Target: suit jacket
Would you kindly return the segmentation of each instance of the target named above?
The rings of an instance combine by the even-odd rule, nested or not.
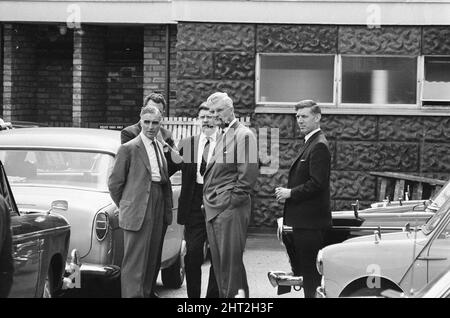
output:
[[[13,282],[13,277],[14,267],[12,255],[12,236],[11,225],[10,212],[7,204],[3,197],[0,194],[0,298],[4,298],[8,296]]]
[[[141,131],[141,126],[139,121],[138,123],[128,126],[121,130],[121,144],[123,144],[133,139],[137,136],[138,136]],[[163,139],[169,146],[174,147],[174,142],[172,137],[172,133],[168,130],[162,127],[160,129],[161,135]]]
[[[322,131],[319,131],[309,138],[307,142],[302,146],[298,155],[290,167],[287,187],[291,189],[291,197],[285,201],[284,210],[284,223],[295,228],[314,229],[324,229],[331,226],[330,195],[330,181],[331,155],[329,150],[328,143]]]
[[[122,145],[119,149],[113,169],[109,179],[108,185],[111,197],[115,203],[119,208],[119,226],[126,230],[137,231],[141,228],[147,208],[151,186],[151,168],[149,158],[142,140],[140,136]],[[168,183],[163,185],[163,189],[165,204],[165,222],[170,225],[172,221],[172,208],[173,206],[170,179],[168,179]],[[159,146],[162,154],[162,145]]]
[[[248,128],[236,121],[225,134],[218,138],[213,156],[207,166],[204,177],[204,203],[206,216],[206,220],[210,221],[226,209],[230,209],[238,207],[250,201],[253,188],[259,173],[257,155],[256,137]],[[241,211],[248,214],[251,211]]]
[[[178,224],[185,225],[187,221],[192,208],[191,204],[193,200],[197,174],[197,156],[200,136],[196,135],[181,140],[178,146],[180,156],[183,158],[183,162],[178,165],[177,169],[182,171],[182,184],[179,199],[177,221]],[[169,174],[172,174],[171,168],[169,168]]]

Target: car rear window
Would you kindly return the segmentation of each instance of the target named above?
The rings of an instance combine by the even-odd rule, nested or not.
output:
[[[93,189],[103,191],[107,191],[107,180],[114,160],[113,156],[103,153],[72,151],[23,149],[19,150],[15,149],[8,150],[2,149],[0,152],[0,159],[3,163],[9,180],[12,185],[39,185],[62,186],[76,187]]]

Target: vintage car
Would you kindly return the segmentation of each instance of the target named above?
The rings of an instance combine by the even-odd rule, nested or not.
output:
[[[52,203],[52,208],[44,213],[31,210],[27,214],[19,212],[2,163],[0,160],[0,193],[6,200],[10,208],[12,235],[12,254],[14,267],[13,282],[9,295],[10,298],[27,297],[42,297],[49,298],[59,293],[66,284],[63,285],[66,263],[68,255],[70,236],[70,226],[65,218],[58,215],[58,201]]]
[[[351,238],[371,234],[375,231],[380,231],[383,233],[401,231],[408,227],[423,225],[429,218],[431,218],[443,203],[450,198],[450,181],[448,181],[431,200],[419,200],[380,202],[373,203],[370,208],[359,210],[358,203],[353,204],[353,210],[332,212],[332,229],[326,233],[325,240],[325,245],[337,244]],[[283,225],[282,217],[278,221],[278,227],[279,237],[289,235],[293,228]]]
[[[418,290],[411,293],[407,291],[405,292],[400,292],[393,290],[389,289],[381,293],[381,297],[386,298],[450,298],[450,267],[443,272],[422,288]]]
[[[402,232],[384,233],[378,231],[372,235],[363,236],[347,240],[342,243],[327,246],[318,253],[317,260],[317,267],[322,276],[322,282],[317,291],[318,297],[346,297],[371,295],[378,296],[386,289],[393,289],[404,293],[420,289],[450,266],[450,198],[446,198],[445,202],[432,201],[428,208],[438,209],[429,220],[422,226],[405,226]]]
[[[68,205],[65,210],[58,211],[70,222],[71,230],[70,250],[77,249],[81,260],[81,290],[86,291],[82,295],[116,297],[119,290],[120,267],[123,255],[123,234],[118,225],[118,209],[110,198],[107,183],[120,143],[120,132],[111,130],[74,128],[21,128],[0,132],[0,158],[4,163],[19,207],[22,211],[35,210],[46,210],[50,203],[56,199],[67,201]],[[166,287],[179,288],[184,280],[184,266],[182,266],[183,238],[183,228],[174,221],[168,228],[165,237],[162,256],[161,273],[162,282]],[[180,180],[173,182],[174,220],[176,219]]]

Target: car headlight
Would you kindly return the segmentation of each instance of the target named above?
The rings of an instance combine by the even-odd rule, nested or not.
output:
[[[99,212],[95,217],[95,231],[97,240],[100,241],[104,240],[107,234],[109,229],[109,225],[108,214],[104,212]]]
[[[318,271],[320,275],[323,275],[323,264],[322,259],[323,255],[322,250],[319,250],[318,255],[317,253],[316,264],[317,271]]]

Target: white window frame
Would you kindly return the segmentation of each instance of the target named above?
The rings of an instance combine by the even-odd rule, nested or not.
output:
[[[418,103],[421,109],[428,110],[445,110],[450,111],[450,106],[423,106],[422,104],[424,100],[423,98],[423,94],[425,79],[425,57],[440,57],[449,58],[450,60],[450,55],[423,55],[419,56],[420,69],[421,71],[420,76],[418,80],[420,84],[420,90],[418,99]],[[427,101],[448,102],[450,103],[450,99],[427,99]]]
[[[256,58],[255,86],[255,102],[256,106],[270,107],[291,108],[297,103],[295,102],[264,102],[259,100],[261,91],[260,87],[261,81],[260,82],[261,68],[261,56],[297,56],[314,57],[321,56],[334,57],[333,82],[333,101],[330,103],[319,103],[320,106],[331,107],[336,107],[337,95],[337,70],[338,72],[337,64],[338,58],[336,54],[326,54],[292,53],[257,53]]]
[[[420,70],[420,64],[417,56],[401,55],[362,55],[346,54],[344,55],[339,55],[339,82],[338,87],[339,91],[338,93],[339,97],[338,102],[338,108],[355,108],[359,109],[363,108],[390,109],[393,107],[400,109],[416,109],[420,107],[419,96],[420,86],[420,82],[416,80],[416,104],[394,104],[360,103],[342,103],[342,77],[343,71],[342,69],[343,65],[342,60],[343,56],[346,57],[377,57],[400,58],[416,58],[416,79],[419,78]]]
[[[255,113],[266,113],[295,114],[294,102],[263,102],[259,101],[260,89],[260,77],[261,55],[273,55],[277,56],[284,55],[290,56],[294,55],[301,56],[334,56],[334,80],[333,103],[319,103],[322,108],[322,113],[326,114],[351,115],[394,115],[417,116],[450,116],[449,106],[422,106],[423,87],[424,83],[425,66],[424,61],[425,59],[423,55],[416,56],[408,55],[392,55],[382,54],[374,55],[346,54],[343,56],[384,57],[400,57],[415,58],[417,67],[416,90],[416,104],[389,104],[351,103],[342,103],[342,54],[336,54],[272,53],[257,53],[256,57],[255,86]],[[426,55],[424,56],[443,57],[450,57],[450,55]]]

